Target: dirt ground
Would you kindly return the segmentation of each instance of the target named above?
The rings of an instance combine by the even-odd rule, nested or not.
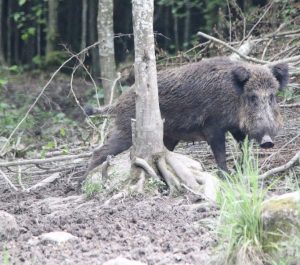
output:
[[[165,265],[176,264],[182,264],[207,265],[214,253],[217,244],[215,230],[219,214],[216,208],[205,203],[194,195],[190,194],[176,198],[161,195],[153,197],[139,195],[128,197],[114,201],[108,206],[103,204],[108,198],[108,194],[102,194],[92,199],[86,199],[67,184],[68,174],[46,188],[34,193],[12,193],[1,181],[0,186],[0,209],[14,215],[20,228],[20,234],[17,238],[4,242],[0,242],[0,263],[3,259],[4,252],[10,255],[10,264],[102,264],[106,261],[119,256],[140,261],[150,265],[155,264]],[[256,149],[262,171],[287,162],[299,150],[300,142],[300,108],[282,108],[285,124],[284,128],[275,139],[276,147],[269,150]],[[201,161],[207,171],[215,170],[215,165],[211,151],[205,143],[183,143],[175,150]],[[48,242],[40,242],[36,239],[42,234],[53,231],[66,231],[77,237],[77,239],[63,244],[55,244]],[[232,158],[235,152],[232,144],[228,144],[228,162],[232,165]],[[280,193],[288,189],[285,182],[275,192]],[[292,169],[296,176],[300,176],[299,169]]]
[[[110,259],[120,256],[144,262],[148,264],[207,264],[211,252],[216,242],[214,233],[210,227],[218,214],[216,209],[205,205],[199,208],[192,207],[198,200],[191,195],[180,198],[171,198],[164,196],[152,197],[136,196],[113,202],[108,206],[103,205],[104,198],[80,201],[74,208],[64,200],[63,205],[54,210],[49,207],[50,202],[54,196],[67,198],[73,194],[64,194],[64,183],[60,182],[51,189],[36,194],[24,195],[17,195],[9,193],[1,195],[1,209],[13,214],[21,228],[21,233],[19,237],[6,243],[5,246],[11,258],[11,264],[101,264]],[[66,231],[79,238],[63,244],[43,243],[33,244],[34,238],[44,233],[54,231]]]

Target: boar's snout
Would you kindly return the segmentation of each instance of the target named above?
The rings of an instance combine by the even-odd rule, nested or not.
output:
[[[260,145],[260,147],[267,149],[268,148],[272,148],[274,145],[272,138],[268,135],[264,135],[262,138]]]

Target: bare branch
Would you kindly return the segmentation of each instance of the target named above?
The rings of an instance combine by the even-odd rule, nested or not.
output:
[[[266,64],[269,62],[267,61],[261,60],[251,57],[244,55],[238,50],[234,48],[230,45],[225,42],[220,40],[216,38],[206,34],[202,32],[198,32],[197,35],[201,36],[213,41],[226,47],[240,56],[241,58],[246,60],[249,61],[261,64]]]
[[[10,187],[16,191],[18,191],[17,187],[12,183],[2,170],[0,170],[0,173],[1,175]]]
[[[296,102],[298,103],[284,104],[280,104],[280,107],[285,108],[287,108],[300,107],[300,102]]]
[[[262,180],[272,175],[276,174],[280,172],[282,172],[292,167],[293,166],[298,165],[300,162],[300,151],[298,151],[294,157],[289,161],[285,164],[283,165],[272,169],[259,176],[259,179]]]
[[[242,42],[246,39],[248,39],[251,35],[251,34],[257,26],[268,12],[272,6],[274,2],[271,2],[263,14],[251,29],[248,33],[246,37],[245,36],[243,40],[242,41]]]
[[[0,162],[0,167],[19,166],[23,165],[36,164],[44,164],[54,162],[59,162],[74,159],[89,157],[93,154],[89,152],[87,153],[85,153],[77,155],[72,155],[60,156],[42,159],[34,159],[10,161],[11,162]]]
[[[39,182],[26,190],[28,192],[37,190],[42,188],[50,184],[62,176],[62,174],[58,173],[54,173],[54,174],[48,177],[40,182]]]
[[[97,42],[93,44],[84,49],[78,53],[74,55],[69,58],[64,62],[61,65],[52,75],[48,81],[42,89],[32,104],[27,111],[24,116],[17,125],[7,139],[7,140],[3,145],[0,151],[0,154],[2,154],[5,149],[7,145],[10,141],[23,122],[25,121],[30,113],[41,97],[47,88],[54,78],[60,71],[64,66],[74,58],[86,52],[90,49],[98,45],[100,43],[98,42]]]

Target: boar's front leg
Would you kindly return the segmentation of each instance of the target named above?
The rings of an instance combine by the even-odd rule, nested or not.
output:
[[[131,133],[127,133],[123,131],[119,130],[114,130],[108,137],[107,141],[101,146],[97,148],[93,151],[92,157],[89,164],[87,172],[89,172],[95,168],[103,163],[109,155],[116,155],[128,149],[129,149],[132,144]]]
[[[216,131],[218,132],[213,132],[213,134],[208,137],[207,138],[208,143],[213,151],[214,157],[219,168],[220,169],[223,171],[228,172],[228,170],[226,162],[226,158],[225,139],[225,131]]]

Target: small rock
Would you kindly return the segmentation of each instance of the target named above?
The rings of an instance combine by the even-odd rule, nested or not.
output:
[[[126,259],[127,258],[117,257],[119,258],[112,259],[102,264],[105,265],[146,265],[146,263],[144,263],[137,261]]]
[[[54,243],[63,243],[71,240],[75,240],[79,238],[71,234],[66,232],[61,231],[57,231],[55,232],[45,233],[43,234],[39,237],[42,242],[48,241]]]
[[[10,239],[15,237],[18,236],[19,232],[19,227],[16,221],[14,216],[4,211],[0,211],[0,241]]]
[[[265,232],[266,231],[266,236],[273,241],[284,240],[286,236],[293,235],[300,233],[300,220],[299,216],[300,212],[299,208],[300,202],[300,192],[293,192],[273,197],[263,202],[263,207],[262,218]]]

